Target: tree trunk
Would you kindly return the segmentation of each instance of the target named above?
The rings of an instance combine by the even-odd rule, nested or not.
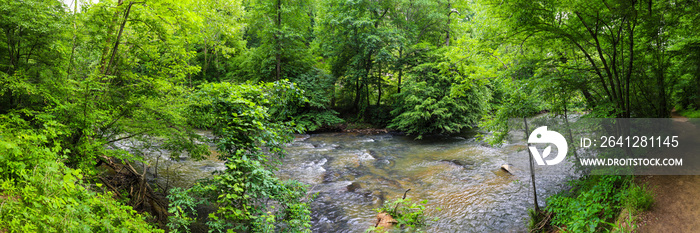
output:
[[[110,59],[106,66],[102,68],[102,73],[107,75],[111,74],[110,69],[114,62],[120,41],[122,35],[129,16],[130,12],[132,6],[137,3],[142,3],[140,2],[130,2],[127,8],[121,25],[113,47]],[[120,1],[120,5],[121,3],[123,1]]]
[[[359,77],[356,77],[355,87],[356,87],[355,93],[355,97],[353,102],[353,106],[352,108],[353,112],[358,112],[359,110],[359,105],[361,94],[361,89],[363,88],[361,84],[360,79]]]
[[[77,12],[79,1],[80,0],[75,0],[74,4],[73,21],[73,27],[74,31],[73,32],[72,45],[71,54],[69,58],[68,64],[67,75],[70,75],[71,71],[72,71],[74,54],[75,54],[75,50],[77,46],[76,42],[77,34]]]
[[[369,83],[366,85],[365,85],[366,104],[365,108],[367,108],[371,106],[370,103],[370,94],[369,87],[370,87]]]
[[[450,44],[450,25],[451,21],[450,16],[452,12],[451,6],[451,2],[448,1],[448,13],[446,29],[446,33],[445,46],[449,46]]]
[[[572,143],[576,142],[574,141],[572,132],[568,119],[567,99],[568,98],[563,98],[564,104],[564,117],[566,126],[568,130],[569,137],[569,141]],[[569,148],[574,148],[573,151],[574,155],[576,159],[576,163],[580,161],[576,150],[574,146],[573,146]]]
[[[402,72],[403,68],[402,52],[403,48],[402,46],[399,50],[399,72],[398,76],[397,93],[400,94],[401,92]]]
[[[696,50],[692,50],[694,54],[690,55],[695,57],[695,62],[694,67],[695,73],[694,71],[696,87],[695,89],[696,93],[696,96],[692,103],[695,103],[695,106],[700,106],[700,43],[692,46],[698,46],[696,47],[697,49]]]
[[[532,152],[529,149],[530,144],[528,142],[526,150],[528,151],[529,155],[530,171],[532,187],[533,187],[534,207],[536,214],[540,213],[539,205],[538,204],[536,186],[534,169],[533,158]],[[525,136],[526,140],[527,140],[530,133],[527,122],[526,117],[522,117],[525,125]]]
[[[202,76],[206,81],[206,72],[208,68],[208,47],[207,40],[205,37],[204,42],[204,64],[202,68]]]
[[[382,75],[381,68],[381,64],[380,62],[379,69],[379,74],[377,78],[378,92],[378,96],[376,104],[377,108],[380,104],[380,103],[382,95]]]
[[[280,41],[281,25],[281,0],[277,0],[277,19],[276,23],[277,27],[277,31],[275,37],[277,48],[275,59],[276,59],[276,80],[278,81],[280,80],[281,72],[281,45]]]

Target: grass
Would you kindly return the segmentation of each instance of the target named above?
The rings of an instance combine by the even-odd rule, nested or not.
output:
[[[643,212],[650,209],[654,202],[654,193],[645,185],[639,185],[632,183],[625,192],[626,199],[623,204],[624,208],[620,212],[611,232],[620,233],[635,232],[639,225],[640,217]]]
[[[633,212],[626,208],[621,211],[621,212],[618,217],[611,232],[616,233],[624,233],[633,232],[639,227],[638,222],[640,217],[632,213]]]

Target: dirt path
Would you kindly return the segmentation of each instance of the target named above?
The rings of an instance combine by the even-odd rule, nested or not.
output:
[[[639,184],[646,184],[652,189],[655,194],[655,202],[650,211],[642,215],[640,224],[637,232],[700,232],[700,176],[638,176],[635,181]],[[688,119],[673,112],[672,117],[681,124],[686,125]],[[685,131],[689,134],[694,134],[693,137],[697,136],[698,130],[693,127]]]
[[[656,193],[655,202],[650,211],[642,216],[640,226],[637,232],[649,232],[654,233],[659,232],[700,232],[700,176],[639,176],[636,181],[641,184],[646,183]]]

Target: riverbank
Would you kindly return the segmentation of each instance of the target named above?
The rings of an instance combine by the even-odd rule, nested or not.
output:
[[[700,176],[684,176],[650,175],[648,176],[637,176],[630,180],[632,188],[611,189],[611,191],[604,194],[585,191],[599,185],[597,181],[592,185],[584,185],[579,189],[568,195],[575,197],[573,201],[583,205],[582,211],[572,212],[562,212],[566,217],[572,219],[579,219],[581,223],[589,224],[600,217],[586,218],[576,218],[582,212],[588,212],[597,205],[602,204],[615,211],[616,218],[604,219],[608,224],[598,224],[592,231],[604,228],[613,232],[696,232],[700,227],[700,222],[696,221],[700,218]],[[694,124],[690,123],[688,118],[673,110],[671,115],[674,121],[674,127],[679,137],[687,139],[699,139],[700,135]],[[653,204],[648,208],[629,208],[637,205],[644,195],[631,194],[636,187],[651,195]],[[629,197],[619,199],[618,203],[596,198],[584,199],[590,195],[603,197],[628,195]],[[568,222],[565,226],[560,225],[551,227],[550,229],[560,229],[573,230]],[[600,179],[594,176],[585,179]],[[568,194],[557,194],[562,197]],[[554,202],[562,202],[559,198]],[[548,200],[548,205],[552,204],[551,200]],[[579,179],[576,183],[583,183]],[[614,203],[609,206],[605,203]]]
[[[640,216],[640,223],[637,232],[695,232],[700,231],[700,196],[700,176],[638,176],[635,182],[649,186],[655,194],[655,203],[650,211]],[[674,110],[671,115],[674,120],[688,130],[681,131],[686,135],[678,135],[682,137],[695,138],[700,138],[700,133],[698,133],[695,126],[688,123],[688,117],[697,117],[697,111],[692,111],[678,112]]]

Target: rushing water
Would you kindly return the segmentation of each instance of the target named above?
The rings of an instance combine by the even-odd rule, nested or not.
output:
[[[283,179],[296,179],[310,185],[310,192],[319,194],[312,204],[312,231],[317,232],[364,232],[375,220],[377,214],[373,209],[380,207],[384,201],[401,197],[406,190],[410,188],[407,197],[413,200],[427,200],[427,214],[440,219],[424,230],[428,232],[519,232],[526,231],[527,209],[532,207],[532,191],[528,165],[529,161],[522,132],[510,134],[510,143],[494,148],[472,138],[452,137],[436,137],[419,140],[395,134],[365,135],[350,133],[329,133],[306,135],[298,135],[295,141],[287,146],[288,156],[283,159],[283,164],[277,174]],[[160,158],[158,168],[161,178],[169,180],[171,186],[188,187],[197,179],[209,176],[211,171],[224,169],[222,162],[212,159],[201,161],[191,161],[186,158],[176,161]],[[539,202],[543,207],[545,198],[565,188],[565,183],[574,172],[568,171],[550,171],[538,171],[536,179]],[[502,164],[511,164],[513,175],[499,169]],[[154,164],[156,159],[150,158],[150,165]]]
[[[375,219],[376,213],[373,209],[378,208],[383,201],[401,197],[406,189],[411,189],[406,196],[414,200],[427,200],[428,214],[440,219],[429,227],[428,232],[518,232],[526,230],[527,209],[532,207],[532,191],[530,181],[527,152],[525,148],[522,134],[512,133],[513,143],[494,148],[474,140],[457,137],[447,138],[443,137],[414,140],[408,137],[389,134],[375,135],[363,135],[347,133],[326,133],[300,136],[287,148],[288,154],[279,173],[280,177],[299,180],[312,186],[312,192],[320,193],[312,205],[314,232],[363,232]],[[542,174],[536,178],[540,204],[544,205],[544,198],[562,189],[570,171],[553,172]],[[512,175],[500,170],[500,165],[510,163],[514,169]]]

